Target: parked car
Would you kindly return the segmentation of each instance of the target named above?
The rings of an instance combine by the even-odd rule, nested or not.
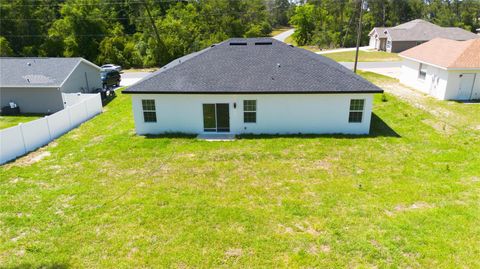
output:
[[[121,77],[119,71],[111,69],[105,69],[100,72],[102,84],[102,87],[105,89],[111,88],[113,86],[118,86],[120,85]]]
[[[118,65],[110,64],[105,64],[100,67],[105,70],[110,69],[116,70],[116,71],[120,72],[122,69],[122,67]]]

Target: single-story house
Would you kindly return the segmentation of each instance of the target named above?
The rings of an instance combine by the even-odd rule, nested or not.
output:
[[[369,42],[369,47],[381,51],[386,51],[387,36],[387,32],[385,27],[376,27],[372,29],[372,30],[369,34],[370,39]]]
[[[48,58],[36,57],[32,58],[14,57],[0,57],[0,108],[7,106],[12,101],[19,106],[22,113],[53,113],[64,108],[65,102],[63,93],[88,93],[102,87],[100,76],[100,68],[96,65],[82,58]]]
[[[402,72],[400,81],[404,84],[412,87],[442,100],[465,100],[480,99],[480,39],[476,39],[465,41],[458,41],[438,38],[403,52],[399,54],[404,60],[402,66]]]
[[[384,91],[334,61],[309,51],[291,46],[271,38],[233,38],[200,51],[175,60],[161,69],[126,89],[122,93],[131,94],[135,126],[137,134],[157,134],[173,132],[203,134],[207,133],[250,134],[323,134],[332,133],[355,134],[369,134],[373,95]]]
[[[457,27],[442,27],[420,19],[418,19],[393,27],[375,27],[369,34],[370,39],[369,46],[377,50],[398,53],[433,39],[436,38],[443,38],[460,41],[475,39],[480,37],[474,33],[468,31]]]

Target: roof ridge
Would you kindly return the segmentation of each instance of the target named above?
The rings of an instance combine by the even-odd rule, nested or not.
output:
[[[470,59],[469,55],[470,55],[472,47],[476,46],[478,42],[478,46],[480,47],[480,39],[470,39],[472,40],[462,41],[458,41],[456,42],[463,43],[469,43],[461,52],[459,56],[454,59],[456,60],[447,67],[454,67],[465,57],[468,59]]]
[[[215,47],[218,44],[214,44],[210,46],[199,51],[193,52],[185,55],[179,58],[177,58],[168,63],[163,66],[158,70],[154,72],[142,79],[138,81],[134,84],[130,86],[126,87],[128,88],[126,89],[131,88],[140,83],[146,82],[147,81],[151,79],[157,75],[161,73],[165,73],[173,69],[175,69],[175,67],[179,66],[192,59]],[[186,58],[188,56],[193,56],[184,61],[182,61],[181,60],[182,58]],[[175,61],[180,61],[182,62],[176,63],[178,64],[173,65]],[[169,67],[168,67],[171,63],[172,65],[173,66]],[[224,42],[219,43],[220,44]]]

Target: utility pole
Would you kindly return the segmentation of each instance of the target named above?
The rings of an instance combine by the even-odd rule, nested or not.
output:
[[[151,24],[155,34],[158,46],[160,50],[164,49],[165,46],[164,45],[160,38],[155,22],[152,16],[148,5],[146,1],[147,0],[143,0],[143,4],[146,10]],[[160,55],[162,55],[161,50],[159,54]]]
[[[366,0],[360,0],[360,9],[359,22],[357,30],[357,34],[356,51],[354,67],[354,73],[357,73],[358,57],[359,53],[359,49],[361,37],[362,29],[362,20],[364,5],[364,1]]]

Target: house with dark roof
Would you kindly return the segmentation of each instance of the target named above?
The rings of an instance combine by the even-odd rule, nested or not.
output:
[[[418,19],[393,27],[375,27],[369,34],[370,39],[369,46],[377,50],[397,53],[411,48],[435,38],[441,38],[462,41],[479,38],[479,36],[473,33],[457,27],[442,27],[420,19]]]
[[[402,69],[400,80],[403,84],[407,85],[442,100],[480,100],[480,39],[474,39],[466,41],[459,41],[437,38],[398,54],[403,58]]]
[[[242,134],[246,133],[259,134],[322,134],[333,133],[356,134],[369,134],[373,96],[382,90],[334,61],[309,51],[291,46],[271,38],[233,38],[173,61],[156,72],[124,90],[123,93],[131,95],[136,130],[137,134],[157,134],[175,132],[203,134],[212,133]]]
[[[15,57],[0,57],[0,107],[7,107],[11,101],[17,104],[22,113],[53,113],[64,108],[65,104],[65,94],[72,93],[88,93],[102,87],[100,76],[100,68],[94,64],[82,58],[49,58],[35,57],[31,58]]]

